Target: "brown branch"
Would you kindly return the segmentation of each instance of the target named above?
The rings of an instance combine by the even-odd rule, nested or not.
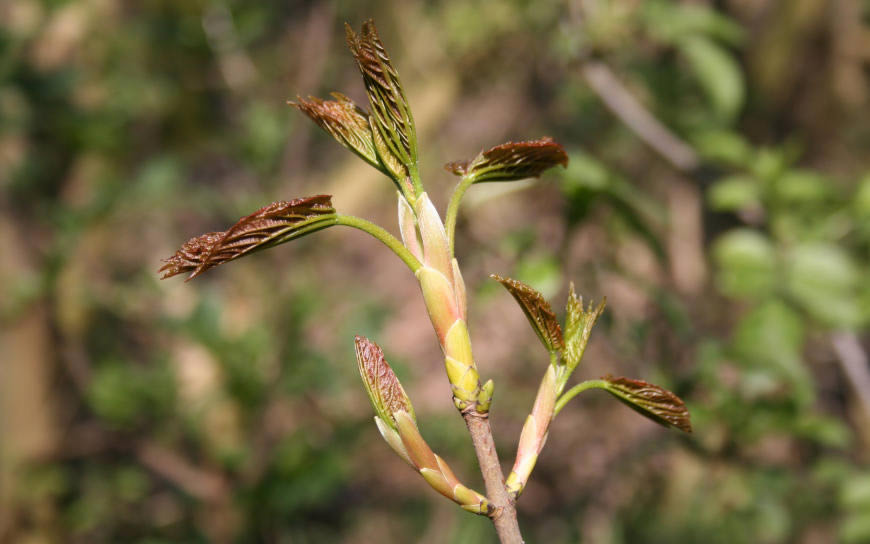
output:
[[[582,63],[581,70],[584,79],[612,113],[616,116],[642,140],[678,170],[684,172],[691,172],[699,166],[701,161],[693,148],[681,140],[647,110],[630,92],[604,62],[590,60]]]
[[[224,477],[218,473],[202,469],[192,463],[177,453],[149,440],[144,440],[135,446],[135,454],[140,463],[193,497],[206,502],[217,502],[226,500],[228,493],[228,484]]]
[[[482,475],[484,479],[487,495],[496,507],[495,513],[490,516],[502,544],[520,544],[524,542],[519,528],[515,506],[507,491],[503,474],[497,453],[488,417],[474,411],[470,411],[463,414],[466,423],[477,455]]]
[[[865,415],[870,422],[870,361],[859,340],[853,332],[837,332],[831,334],[831,342],[838,361],[847,380],[850,384],[862,407]]]

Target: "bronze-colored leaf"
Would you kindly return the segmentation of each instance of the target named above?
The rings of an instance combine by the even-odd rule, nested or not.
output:
[[[372,405],[380,418],[395,430],[396,426],[394,414],[400,411],[406,412],[411,418],[415,419],[413,408],[408,397],[395,374],[385,359],[383,352],[379,346],[362,336],[355,336],[356,355],[359,371]]]
[[[665,426],[672,426],[688,433],[692,432],[689,412],[684,403],[677,395],[659,386],[640,380],[629,379],[624,377],[614,377],[609,375],[602,378],[606,384],[605,389],[627,405],[643,415]]]
[[[518,302],[544,345],[551,353],[563,349],[564,343],[561,328],[549,304],[544,298],[542,294],[530,286],[519,281],[508,278],[503,278],[494,274],[489,276],[502,284]]]
[[[373,21],[369,20],[364,23],[360,34],[356,35],[349,25],[345,25],[347,43],[362,74],[370,103],[373,128],[377,133],[374,138],[376,149],[382,157],[382,162],[388,166],[397,161],[402,165],[402,171],[395,171],[391,168],[392,175],[399,181],[409,176],[412,168],[416,169],[417,155],[417,146],[415,129],[411,112],[397,73],[379,37]]]
[[[557,165],[567,166],[568,157],[563,147],[550,138],[543,138],[538,140],[519,142],[509,142],[482,152],[471,161],[460,161],[448,163],[445,168],[456,175],[461,176],[473,176],[474,183],[518,180],[533,177],[537,177],[546,170]]]
[[[209,233],[190,239],[171,257],[167,259],[159,271],[163,273],[162,279],[189,272],[188,281],[209,269],[259,250],[265,249],[332,225],[337,216],[329,194],[275,202],[240,220],[226,231]]]
[[[590,303],[588,309],[584,309],[582,297],[578,297],[575,292],[573,283],[570,283],[569,294],[566,310],[565,337],[565,347],[562,360],[571,371],[577,367],[584,354],[593,326],[603,311],[606,303],[606,297],[597,307]]]
[[[351,99],[340,93],[331,93],[336,100],[324,100],[309,96],[308,100],[298,97],[296,102],[288,103],[304,113],[325,131],[331,135],[344,146],[353,151],[371,165],[387,173],[385,168],[378,158],[370,127],[368,113],[357,106]]]

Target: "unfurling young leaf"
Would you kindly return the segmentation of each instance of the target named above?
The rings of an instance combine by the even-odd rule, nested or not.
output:
[[[604,376],[601,387],[615,396],[630,407],[645,416],[665,426],[672,426],[688,433],[692,432],[689,413],[683,401],[673,393],[659,386],[640,380],[635,380],[622,377]]]
[[[416,177],[417,159],[417,146],[415,128],[409,105],[405,96],[397,73],[377,33],[374,23],[370,20],[363,24],[361,33],[358,35],[346,24],[346,35],[347,43],[363,76],[371,107],[371,121],[375,147],[379,156],[396,181],[405,183],[406,178]]]
[[[596,308],[590,303],[588,310],[584,309],[582,297],[578,297],[575,292],[573,282],[569,288],[569,294],[566,311],[565,336],[565,345],[562,360],[569,369],[566,378],[578,365],[586,348],[592,328],[604,309],[606,302],[606,297]]]
[[[275,246],[304,235],[333,225],[337,215],[331,203],[331,195],[319,195],[287,201],[275,202],[240,220],[226,231],[208,233],[188,240],[160,269],[163,274],[161,280],[190,271],[189,280],[216,266],[260,250]]]
[[[331,93],[336,100],[324,100],[310,96],[307,100],[297,96],[297,102],[288,103],[304,113],[325,131],[331,135],[341,144],[355,153],[371,165],[385,173],[389,174],[386,168],[380,161],[376,152],[369,121],[369,115],[355,104],[352,100],[340,93]]]
[[[484,182],[511,181],[540,176],[544,171],[557,165],[567,166],[568,158],[564,148],[550,138],[543,138],[538,140],[519,142],[509,142],[482,152],[472,160],[448,163],[445,168],[456,175],[466,177],[472,177],[474,183]]]
[[[468,511],[482,515],[487,515],[493,512],[489,500],[483,495],[464,486],[456,477],[445,461],[433,452],[420,433],[410,400],[387,362],[379,346],[362,336],[355,336],[355,345],[359,371],[372,404],[377,414],[375,421],[383,437],[390,447],[421,474],[430,486]]]
[[[355,336],[356,357],[360,374],[371,402],[379,418],[395,430],[396,426],[395,414],[400,411],[407,413],[415,421],[413,408],[408,397],[394,372],[386,361],[382,350],[378,345],[362,336]]]
[[[527,284],[508,278],[503,278],[494,274],[490,276],[500,283],[507,289],[520,305],[545,347],[551,352],[557,352],[563,349],[564,343],[561,328],[549,304],[544,298],[542,294]]]

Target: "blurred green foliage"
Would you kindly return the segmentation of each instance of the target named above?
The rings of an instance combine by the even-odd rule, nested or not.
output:
[[[22,399],[3,407],[0,477],[0,540],[12,542],[489,542],[494,538],[487,523],[443,504],[380,443],[352,362],[353,334],[380,338],[419,411],[422,433],[462,475],[475,474],[476,461],[451,404],[419,295],[379,249],[348,233],[322,234],[210,274],[197,283],[157,282],[158,264],[189,236],[221,228],[271,200],[334,191],[338,207],[353,206],[394,229],[389,183],[369,183],[353,161],[283,104],[288,98],[352,87],[357,75],[342,47],[342,23],[374,16],[403,78],[419,125],[424,179],[442,205],[449,187],[438,165],[503,141],[552,135],[570,151],[570,166],[542,183],[506,194],[474,188],[474,213],[461,218],[457,246],[471,294],[471,330],[483,375],[497,380],[493,424],[506,465],[534,393],[528,385],[541,368],[523,323],[484,280],[492,272],[518,277],[555,299],[571,280],[587,298],[609,297],[608,311],[590,346],[588,375],[610,367],[668,386],[689,403],[696,432],[689,440],[667,435],[593,395],[562,412],[519,510],[528,542],[702,542],[707,543],[870,542],[869,421],[830,345],[830,333],[846,331],[867,344],[870,315],[870,119],[866,40],[870,5],[866,1],[638,2],[615,0],[410,3],[356,6],[305,2],[142,2],[5,0],[0,6],[0,315],[3,353],[31,354],[4,364],[0,397]],[[646,109],[698,156],[697,169],[676,170],[608,109],[581,73],[590,58],[605,63]]]

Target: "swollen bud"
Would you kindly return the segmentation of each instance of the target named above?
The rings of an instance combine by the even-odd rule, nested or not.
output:
[[[487,414],[491,406],[492,398],[494,391],[494,383],[492,379],[490,379],[482,386],[478,395],[477,408],[478,412],[482,414]]]
[[[425,264],[443,273],[452,284],[453,267],[445,228],[437,211],[426,193],[422,193],[416,201],[416,213],[422,241]]]
[[[408,397],[395,374],[385,359],[381,348],[363,336],[355,336],[356,356],[361,377],[371,402],[380,420],[392,429],[396,430],[396,413],[401,412],[407,414],[411,419],[415,419],[413,408]]]

